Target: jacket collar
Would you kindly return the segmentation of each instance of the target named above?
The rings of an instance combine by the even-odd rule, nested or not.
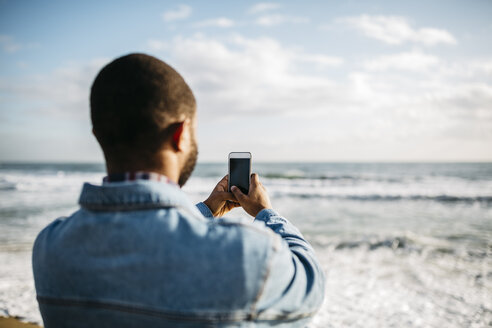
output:
[[[195,216],[203,217],[195,206],[191,202],[185,193],[176,184],[165,183],[149,180],[135,180],[109,183],[105,183],[101,185],[96,185],[88,183],[84,183],[79,200],[80,206],[91,211],[127,211],[175,207],[186,211]]]

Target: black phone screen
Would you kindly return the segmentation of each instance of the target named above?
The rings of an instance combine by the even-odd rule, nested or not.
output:
[[[238,187],[244,194],[248,194],[249,190],[250,163],[250,159],[246,158],[230,158],[230,174],[229,178],[230,178],[229,184],[231,187],[234,185]]]

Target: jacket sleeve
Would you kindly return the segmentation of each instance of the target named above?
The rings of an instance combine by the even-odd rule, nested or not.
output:
[[[205,218],[212,219],[214,218],[212,213],[208,206],[203,203],[204,202],[200,202],[195,205],[197,208]]]
[[[273,210],[268,209],[260,211],[254,221],[261,221],[269,228],[279,236],[281,240],[273,241],[270,255],[266,265],[264,284],[259,293],[255,308],[258,315],[258,319],[294,320],[309,317],[315,314],[321,305],[324,297],[325,276],[317,259],[313,248],[304,238],[298,229],[286,219]]]

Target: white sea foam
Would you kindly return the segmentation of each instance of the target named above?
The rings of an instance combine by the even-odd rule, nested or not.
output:
[[[350,249],[339,251],[327,251],[319,253],[327,278],[325,301],[318,315],[314,319],[312,327],[480,327],[486,327],[492,320],[492,284],[484,275],[490,275],[491,263],[458,261],[450,254],[437,257],[430,257],[424,254],[414,253],[401,253],[386,247],[373,252],[368,252],[363,249]]]

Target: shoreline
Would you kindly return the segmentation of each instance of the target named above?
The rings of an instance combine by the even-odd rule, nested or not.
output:
[[[27,322],[25,322],[21,321],[19,317],[8,317],[0,316],[0,328],[40,328],[43,327],[36,324]]]

